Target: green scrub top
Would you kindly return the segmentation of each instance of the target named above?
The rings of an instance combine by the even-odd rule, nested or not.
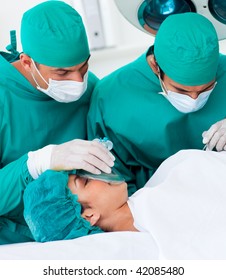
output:
[[[90,140],[96,137],[107,137],[112,141],[114,146],[112,151],[116,157],[115,167],[125,178],[128,184],[128,190],[130,195],[143,186],[165,159],[180,150],[185,149],[202,149],[204,145],[202,143],[202,132],[206,130],[214,123],[226,117],[226,56],[220,55],[217,76],[217,84],[214,90],[211,94],[207,103],[202,109],[196,112],[186,114],[182,113],[175,109],[163,95],[159,94],[162,90],[158,79],[148,64],[146,57],[149,52],[147,52],[131,63],[117,70],[101,80],[97,85],[92,96],[91,104],[88,116],[88,136]]]
[[[0,211],[1,209],[0,224],[0,245],[5,244],[32,241],[34,240],[32,235],[24,219],[23,214],[24,207],[23,204],[23,194],[26,187],[33,179],[29,173],[27,167],[27,160],[28,156],[25,154],[17,160],[9,164],[0,170],[1,185],[0,189],[1,197]]]
[[[23,175],[17,173],[21,172],[19,165],[22,157],[26,157],[28,152],[36,150],[50,144],[58,144],[75,139],[87,139],[87,115],[91,95],[98,78],[89,71],[88,88],[84,95],[77,101],[70,103],[61,103],[56,101],[33,87],[24,76],[19,73],[17,69],[0,55],[0,71],[1,75],[0,84],[0,183],[0,244],[14,243],[18,242],[29,241],[30,237],[23,236],[24,230],[21,230],[19,225],[24,222],[21,216],[21,192],[23,188],[18,184],[11,184],[11,181]]]

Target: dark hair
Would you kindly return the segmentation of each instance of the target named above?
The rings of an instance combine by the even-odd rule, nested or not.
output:
[[[161,68],[160,67],[159,65],[158,68],[159,66],[160,76],[162,80],[165,74]]]

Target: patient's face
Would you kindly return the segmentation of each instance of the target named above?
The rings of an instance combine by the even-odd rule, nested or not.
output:
[[[83,209],[88,208],[97,209],[101,213],[106,213],[110,211],[115,210],[122,206],[126,202],[128,198],[127,184],[123,182],[119,184],[112,184],[97,180],[84,178],[74,175],[70,175],[68,185],[70,189],[73,194],[77,194],[78,198],[78,202],[82,205]]]

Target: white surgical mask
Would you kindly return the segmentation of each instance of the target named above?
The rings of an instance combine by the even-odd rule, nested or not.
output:
[[[85,92],[87,88],[88,74],[88,70],[86,73],[83,78],[83,82],[80,82],[68,80],[62,80],[58,81],[58,80],[49,79],[49,83],[45,81],[45,80],[37,68],[33,60],[32,61],[34,66],[37,72],[43,80],[48,86],[47,89],[41,88],[37,82],[32,72],[31,73],[34,80],[37,86],[37,89],[41,91],[54,99],[59,102],[66,103],[72,102],[76,101],[81,98],[81,97]]]
[[[159,76],[160,83],[163,91],[164,92],[160,92],[177,110],[183,113],[189,113],[197,111],[204,107],[204,106],[207,102],[209,97],[215,86],[217,82],[214,85],[210,90],[200,93],[196,99],[194,99],[187,95],[183,94],[182,94],[168,90],[166,90],[164,85],[163,82]]]

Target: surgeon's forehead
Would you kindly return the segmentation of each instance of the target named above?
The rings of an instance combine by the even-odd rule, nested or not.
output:
[[[86,61],[83,62],[77,65],[69,67],[57,67],[45,66],[51,71],[57,72],[64,71],[78,71],[84,67],[86,65],[87,65],[88,62],[90,58],[90,56],[89,56]]]
[[[210,87],[214,86],[214,85],[216,81],[215,79],[211,81],[208,83],[202,85],[194,86],[188,86],[179,84],[172,80],[173,79],[168,78],[168,83],[176,89],[180,91],[190,92],[202,90],[206,90]]]

